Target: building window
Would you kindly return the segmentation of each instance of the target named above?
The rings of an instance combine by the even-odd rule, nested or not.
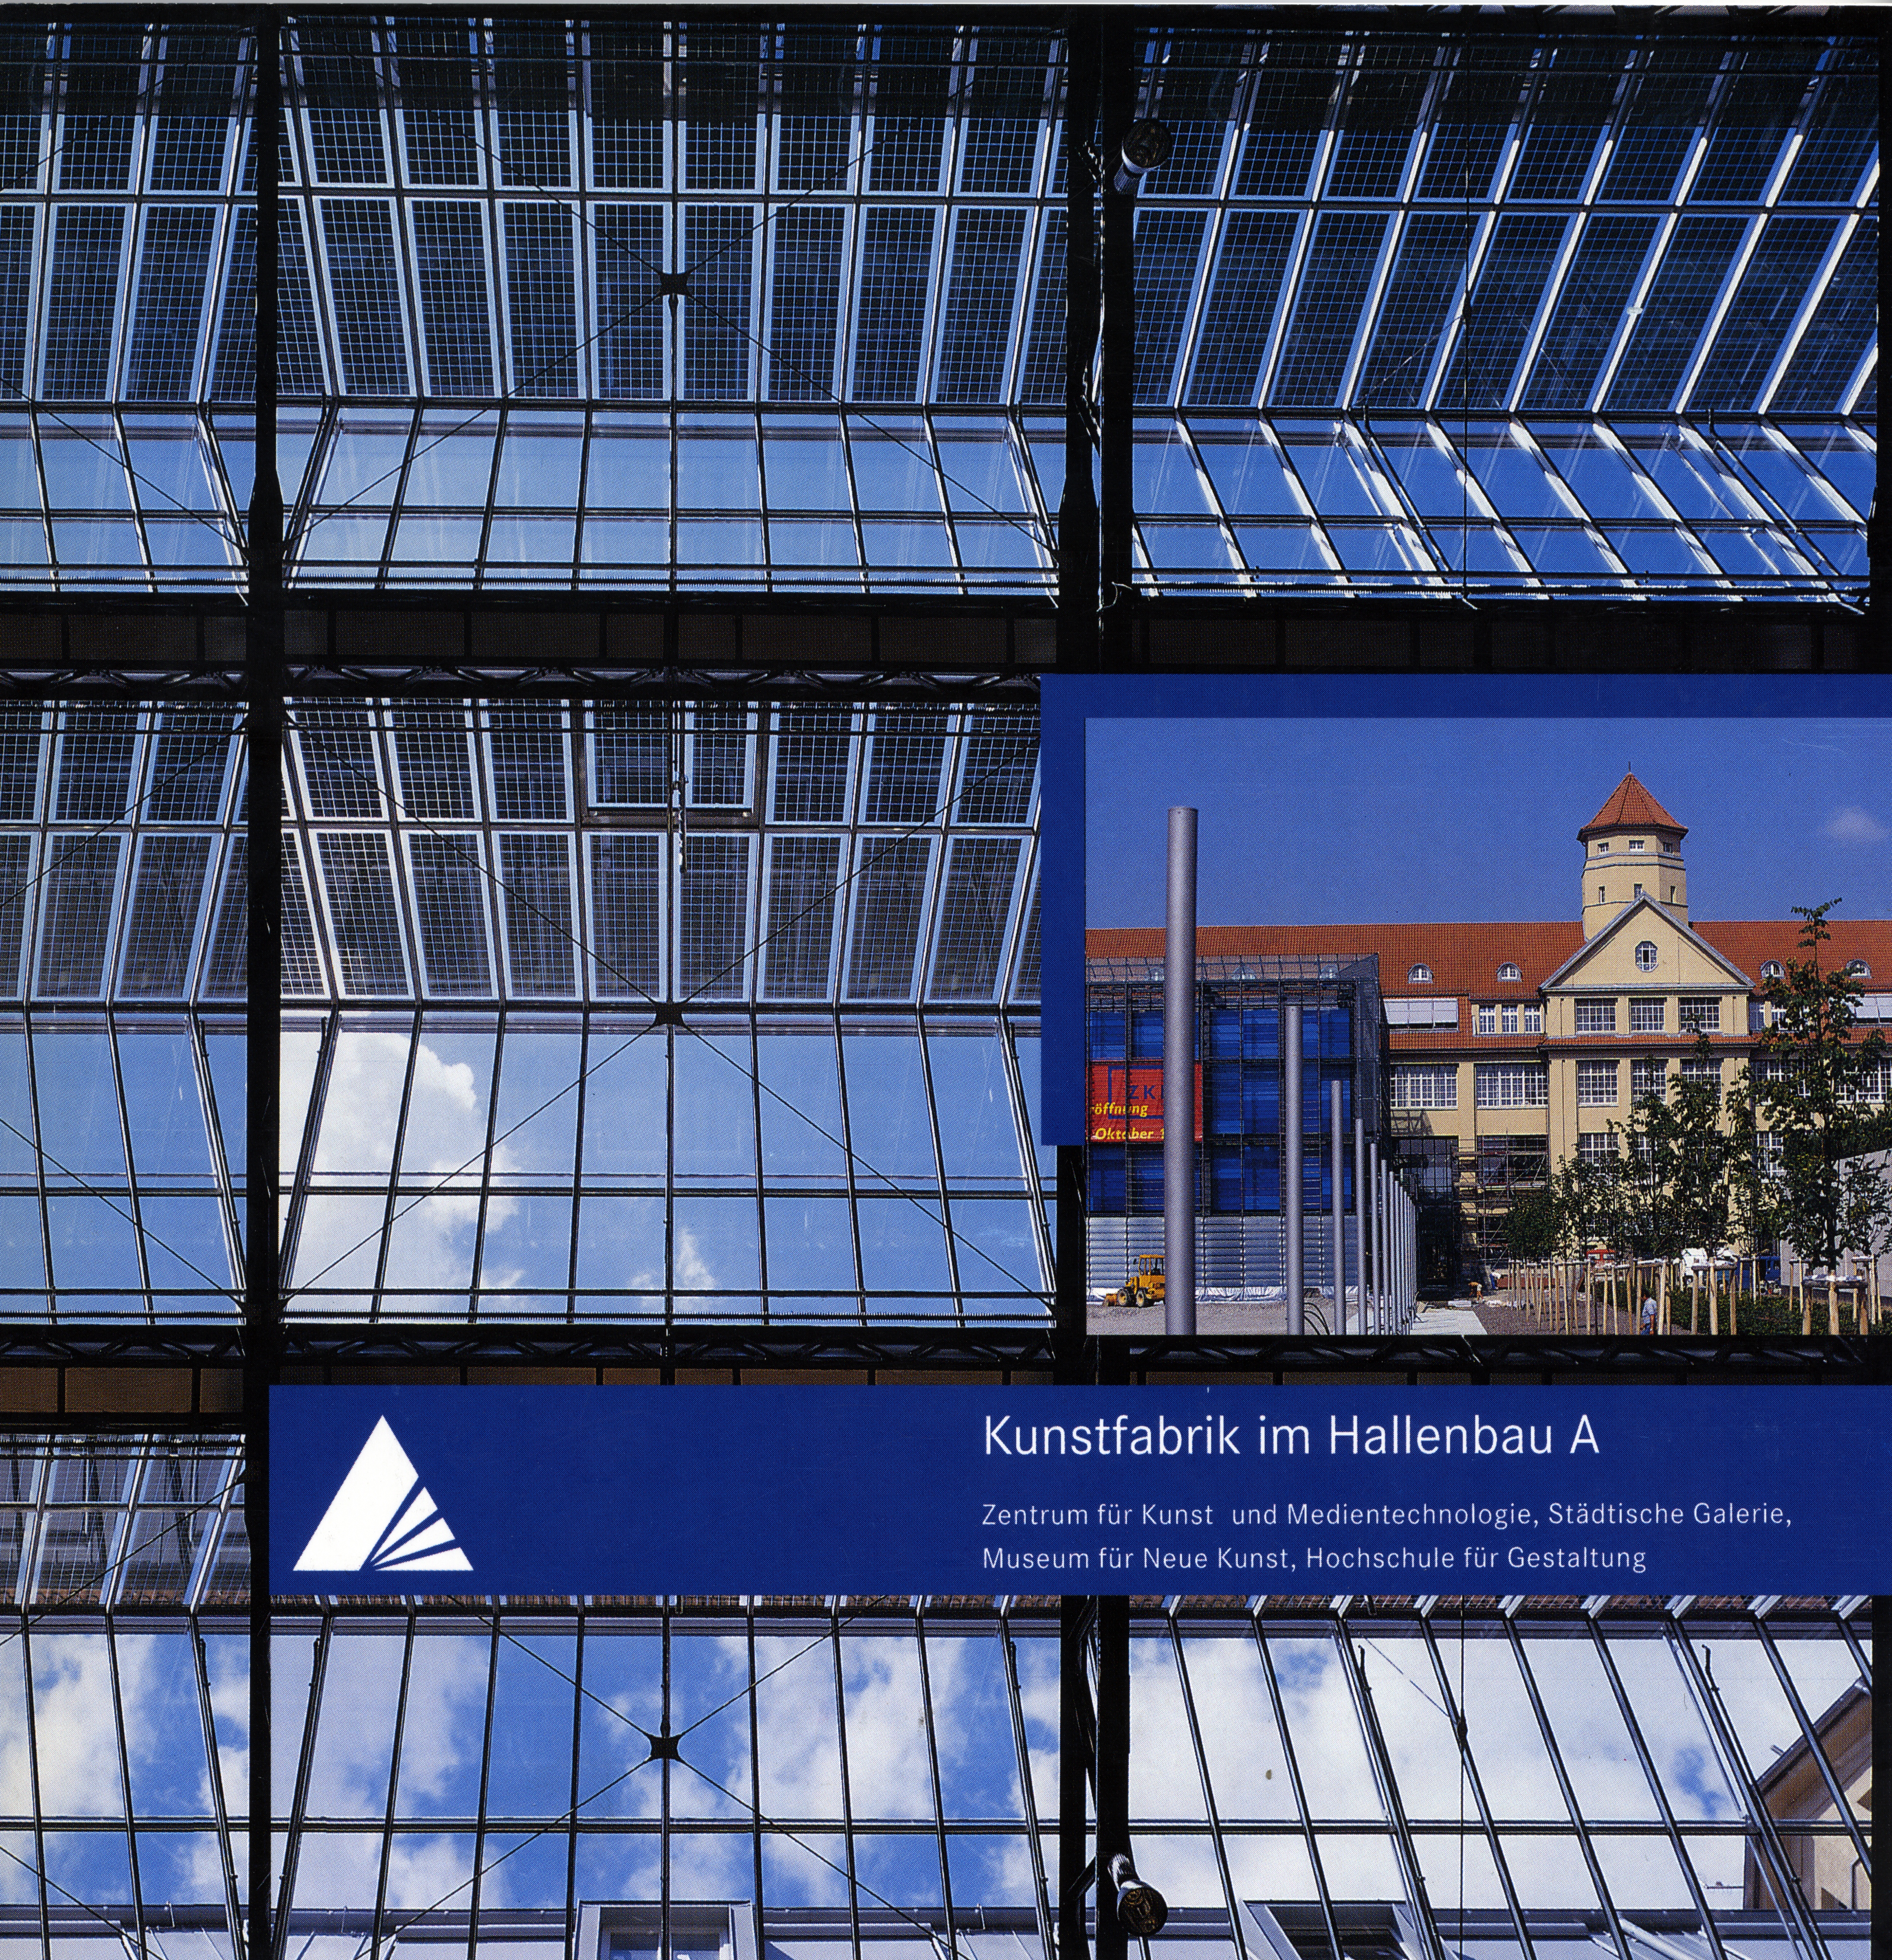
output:
[[[1620,1154],[1617,1140],[1613,1133],[1606,1132],[1581,1134],[1578,1140],[1579,1160],[1594,1165],[1614,1163]]]
[[[1633,886],[1633,896],[1637,899],[1642,898],[1644,895],[1645,888],[1642,883],[1637,883]]]
[[[1871,978],[1871,969],[1866,961],[1855,959],[1848,963],[1845,969],[1847,976],[1857,979]]]
[[[1416,963],[1409,967],[1406,978],[1409,984],[1432,984],[1434,976],[1429,967],[1423,963]]]
[[[1496,1004],[1481,1003],[1476,1007],[1476,1033],[1480,1036],[1494,1035],[1498,1032]]]
[[[1769,960],[1763,963],[1760,969],[1760,978],[1764,982],[1779,981],[1785,976],[1782,963],[1776,960]]]
[[[1645,847],[1645,840],[1639,838],[1630,840],[1628,848],[1632,852],[1642,852]]]
[[[1718,997],[1682,998],[1678,1004],[1678,1028],[1685,1033],[1712,1032],[1721,1030],[1721,1003]]]
[[[1599,840],[1596,845],[1596,854],[1599,855],[1607,854],[1610,848],[1609,842],[1606,840]]]
[[[1613,1106],[1618,1100],[1619,1064],[1613,1061],[1585,1061],[1578,1063],[1578,1102],[1580,1107]]]
[[[1601,905],[1605,902],[1605,887],[1600,883],[1597,888],[1597,902]]]
[[[1475,1072],[1476,1105],[1481,1109],[1542,1108],[1548,1106],[1547,1066],[1541,1063],[1477,1064]]]
[[[1521,968],[1515,963],[1507,962],[1501,964],[1498,969],[1496,978],[1499,983],[1514,983],[1521,981]]]
[[[1632,1033],[1661,1032],[1665,1029],[1665,1000],[1661,997],[1631,999],[1629,1010],[1629,1029]]]
[[[1650,1096],[1661,1097],[1665,1094],[1667,1063],[1661,1058],[1636,1059],[1632,1064],[1632,1096],[1637,1099]]]
[[[1575,1004],[1575,1031],[1578,1035],[1615,1032],[1616,1028],[1616,1001],[1613,998],[1597,1000],[1578,1000]]]
[[[1711,1058],[1706,1060],[1693,1058],[1684,1058],[1680,1063],[1680,1075],[1683,1083],[1708,1086],[1718,1090],[1721,1080],[1721,1069],[1718,1059]]]
[[[1524,1005],[1522,1010],[1522,1032],[1527,1034],[1541,1034],[1543,1031],[1543,1008],[1540,1003],[1527,1003]]]
[[[1657,966],[1658,956],[1658,949],[1655,943],[1645,940],[1637,944],[1635,953],[1636,963],[1639,970],[1645,972],[1653,971]]]
[[[1520,1026],[1519,1004],[1508,1001],[1501,1006],[1501,1031],[1505,1035],[1514,1035],[1518,1032]]]
[[[1394,1109],[1456,1109],[1457,1106],[1457,1069],[1453,1064],[1397,1064],[1392,1068],[1391,1102]]]

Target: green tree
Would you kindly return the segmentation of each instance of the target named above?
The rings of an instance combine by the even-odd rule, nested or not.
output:
[[[1621,1234],[1636,1255],[1674,1263],[1688,1247],[1701,1246],[1712,1256],[1728,1236],[1738,1137],[1752,1138],[1753,1125],[1737,1130],[1725,1115],[1718,1061],[1706,1034],[1699,1036],[1689,1061],[1668,1078],[1666,1091],[1637,1098],[1628,1123],[1620,1128],[1623,1214]],[[1691,1294],[1691,1327],[1696,1311]]]
[[[1557,1249],[1558,1236],[1556,1203],[1549,1185],[1525,1192],[1517,1198],[1504,1220],[1503,1230],[1507,1250],[1513,1261],[1531,1264],[1550,1259]]]
[[[1753,1088],[1757,1122],[1776,1141],[1776,1213],[1779,1229],[1806,1261],[1827,1268],[1830,1325],[1837,1325],[1836,1268],[1845,1252],[1865,1249],[1855,1241],[1868,1207],[1862,1179],[1873,1173],[1856,1162],[1882,1134],[1883,1117],[1868,1104],[1878,1081],[1887,1045],[1876,1031],[1860,1039],[1856,1033],[1862,988],[1849,971],[1830,966],[1824,952],[1832,937],[1826,920],[1837,902],[1793,909],[1803,921],[1799,946],[1805,958],[1787,962],[1782,975],[1763,989],[1769,1023],[1760,1039],[1760,1077]]]

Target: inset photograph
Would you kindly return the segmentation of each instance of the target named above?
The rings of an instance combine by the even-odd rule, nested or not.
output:
[[[1853,1335],[1878,1324],[1892,1274],[1892,798],[1886,792],[1884,721],[1539,714],[1164,717],[1132,709],[1085,723],[1084,1061],[1090,1332],[1104,1335]],[[1193,963],[1167,982],[1193,1029],[1179,1042],[1166,1003],[1166,948],[1193,937]]]

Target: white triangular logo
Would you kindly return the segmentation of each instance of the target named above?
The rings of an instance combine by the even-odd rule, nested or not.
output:
[[[296,1563],[295,1570],[346,1571],[471,1570],[469,1561],[384,1417],[376,1425]]]

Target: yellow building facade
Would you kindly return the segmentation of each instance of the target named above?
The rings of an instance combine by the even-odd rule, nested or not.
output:
[[[1638,1099],[1699,1068],[1725,1093],[1762,1033],[1763,988],[1801,953],[1799,919],[1702,921],[1693,918],[1683,848],[1688,829],[1629,773],[1577,833],[1578,901],[1569,920],[1203,928],[1197,937],[1202,957],[1378,958],[1385,1016],[1384,1059],[1391,1125],[1402,1160],[1432,1219],[1431,1246],[1461,1271],[1500,1255],[1502,1220],[1513,1201],[1569,1157],[1607,1153]],[[1892,1028],[1892,921],[1832,918],[1827,960],[1852,969],[1863,991],[1862,1022]],[[1098,931],[1087,936],[1092,956],[1161,956],[1161,931]]]

